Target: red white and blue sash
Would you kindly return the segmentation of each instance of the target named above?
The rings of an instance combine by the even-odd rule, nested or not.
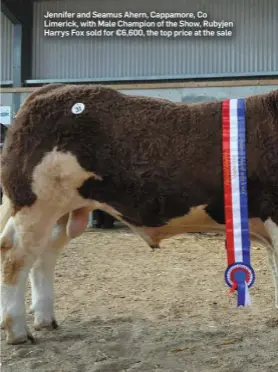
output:
[[[223,162],[224,190],[225,213],[226,233],[226,243],[228,267],[225,273],[225,279],[227,284],[231,287],[231,291],[237,290],[238,300],[238,306],[247,306],[251,304],[251,300],[248,289],[252,286],[255,280],[255,274],[250,262],[250,238],[249,233],[248,210],[247,178],[246,163],[246,146],[245,123],[245,99],[232,99],[230,100],[224,100],[222,104],[222,140]]]

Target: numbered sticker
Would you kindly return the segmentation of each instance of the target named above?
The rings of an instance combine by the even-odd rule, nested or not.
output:
[[[73,105],[71,110],[73,114],[79,114],[83,112],[85,108],[85,105],[82,103],[77,103]]]

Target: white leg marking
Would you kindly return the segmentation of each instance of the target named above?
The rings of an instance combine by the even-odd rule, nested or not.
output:
[[[31,308],[35,315],[35,319],[34,326],[37,330],[45,327],[48,328],[56,328],[54,312],[54,290],[53,286],[54,276],[54,270],[57,258],[55,253],[51,249],[47,249],[38,260],[37,260],[30,273],[30,278],[32,293],[32,304]]]
[[[15,286],[2,284],[1,289],[2,316],[2,328],[10,327],[7,337],[7,343],[14,343],[16,336],[16,343],[26,342],[28,338],[28,330],[25,317],[25,302],[24,297],[25,283],[28,276],[28,270],[26,269],[21,271],[18,278],[19,284]],[[12,321],[11,325],[9,325],[9,321]]]
[[[270,264],[274,281],[275,289],[275,305],[277,309],[278,307],[278,226],[277,224],[273,222],[271,218],[268,218],[265,222],[265,226],[271,238],[272,244],[272,245],[268,247],[267,251],[268,251],[269,264]]]
[[[32,260],[25,255],[19,244],[19,239],[14,218],[11,217],[8,221],[1,235],[2,262],[1,279],[1,319],[2,317],[1,327],[7,329],[7,343],[21,343],[27,341],[28,338],[32,338],[28,330],[25,317],[25,298],[24,294],[25,290],[25,285],[28,275],[29,270],[32,264]],[[11,249],[12,245],[17,247],[15,249]]]
[[[66,234],[66,229],[68,218],[66,215],[61,221],[57,223],[52,232],[52,238],[49,246],[42,254],[35,263],[30,273],[30,278],[32,293],[32,305],[30,310],[35,314],[34,328],[37,330],[44,328],[53,329],[57,328],[57,324],[54,313],[54,273],[57,260],[62,250],[69,241],[69,239]]]

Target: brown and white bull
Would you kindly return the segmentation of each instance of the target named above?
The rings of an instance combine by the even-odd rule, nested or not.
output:
[[[7,135],[2,155],[2,183],[5,195],[1,209],[1,252],[2,258],[1,283],[2,325],[6,331],[8,343],[18,344],[33,339],[27,327],[25,316],[25,286],[29,273],[32,290],[32,309],[34,313],[36,329],[56,327],[53,300],[53,280],[55,263],[60,252],[69,240],[80,235],[87,226],[89,210],[100,209],[122,221],[143,238],[150,247],[157,248],[163,239],[186,232],[225,232],[224,217],[221,131],[221,102],[193,104],[179,103],[145,97],[129,96],[107,87],[56,85],[50,85],[39,89],[29,96],[19,111]],[[276,290],[276,307],[278,303],[278,90],[263,95],[246,98],[247,154],[250,231],[253,237],[266,244]]]

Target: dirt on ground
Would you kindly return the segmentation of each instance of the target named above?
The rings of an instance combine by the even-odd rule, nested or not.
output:
[[[197,234],[189,234],[165,240],[161,249],[152,252],[141,239],[124,227],[112,230],[99,230],[87,231],[79,238],[73,241],[62,255],[57,265],[55,281],[56,295],[56,314],[59,325],[58,330],[34,332],[32,328],[32,315],[28,315],[28,323],[38,342],[34,345],[10,346],[5,344],[5,338],[2,331],[2,372],[24,372],[28,371],[49,372],[219,372],[278,372],[278,311],[274,306],[274,288],[267,260],[265,247],[253,245],[252,262],[258,278],[251,290],[253,305],[249,308],[236,308],[236,296],[228,296],[223,274],[226,267],[226,256],[223,237]],[[30,304],[30,293],[28,288],[27,306]]]

